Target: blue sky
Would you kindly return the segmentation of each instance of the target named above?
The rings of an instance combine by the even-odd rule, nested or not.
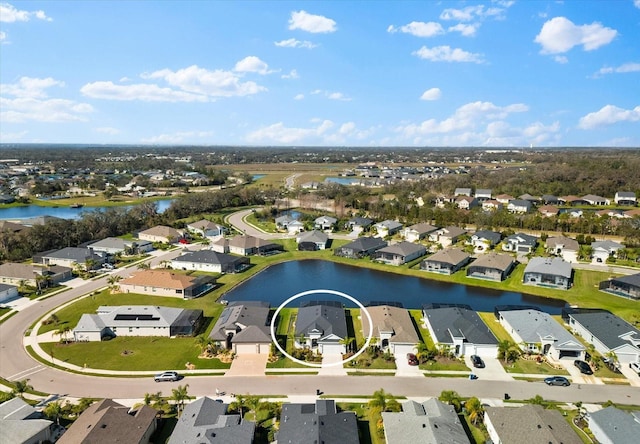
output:
[[[611,146],[640,146],[640,0],[558,1],[327,1],[305,2],[271,1],[20,1],[0,2],[0,142],[325,146],[476,146],[480,147]]]

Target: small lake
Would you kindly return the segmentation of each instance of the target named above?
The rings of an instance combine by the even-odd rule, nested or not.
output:
[[[561,300],[552,299],[512,292],[506,292],[443,282],[385,272],[320,260],[304,260],[287,262],[271,266],[226,294],[223,299],[230,301],[260,300],[269,302],[272,307],[276,307],[292,296],[303,291],[322,289],[338,291],[350,295],[365,305],[372,301],[383,302],[400,302],[404,308],[421,309],[423,304],[434,303],[444,303],[467,304],[477,311],[493,312],[496,305],[533,305],[550,314],[560,314],[565,302]],[[292,302],[290,306],[299,306],[299,301],[310,300],[338,300],[350,308],[356,306],[346,299],[327,294],[326,297],[316,294]]]
[[[354,183],[360,182],[362,180],[358,178],[338,177],[328,177],[324,179],[324,182],[331,183],[335,183],[343,185],[351,185]]]

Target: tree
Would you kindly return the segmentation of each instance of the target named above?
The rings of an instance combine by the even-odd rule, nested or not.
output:
[[[401,410],[400,405],[394,398],[392,395],[387,393],[382,388],[379,390],[374,392],[372,398],[369,402],[369,407],[373,409],[377,410],[381,412],[393,411],[397,412]]]
[[[62,403],[58,399],[58,401],[51,402],[47,404],[43,411],[45,415],[49,418],[54,420],[58,426],[59,424],[60,426],[59,419],[63,411]]]
[[[113,274],[115,275],[110,275],[107,279],[107,283],[109,284],[109,288],[111,292],[115,292],[119,290],[118,281],[122,280],[122,276]]]
[[[24,394],[28,391],[33,390],[33,387],[28,383],[29,379],[22,379],[24,380],[19,380],[14,382],[14,389],[12,390],[12,394],[13,394],[20,397],[20,398],[24,399]]]
[[[426,343],[421,342],[416,345],[416,356],[420,363],[424,363],[434,358],[435,354],[434,350],[429,349]]]
[[[176,401],[177,415],[179,416],[184,407],[185,400],[189,399],[188,390],[189,385],[185,383],[185,387],[180,385],[176,388],[172,390],[172,395],[171,399]]]
[[[498,358],[503,359],[504,363],[511,362],[515,361],[520,354],[520,350],[514,342],[507,340],[503,340],[498,343]]]
[[[201,354],[204,354],[205,350],[211,350],[213,343],[212,339],[211,339],[204,335],[199,335],[195,340],[196,345],[201,348]]]
[[[544,403],[544,398],[540,395],[536,395],[535,397],[530,399],[529,401],[531,404],[538,405],[543,405]]]
[[[451,390],[445,390],[441,392],[441,393],[438,399],[443,402],[453,406],[457,413],[461,408],[461,398],[459,394],[455,391]]]
[[[146,270],[150,269],[150,264],[147,262],[142,262],[137,265],[138,270],[139,269]]]
[[[340,340],[339,342],[340,344],[345,346],[345,350],[348,354],[350,352],[352,348],[352,344],[355,342],[355,338],[353,337],[346,336],[346,337]]]
[[[469,417],[469,420],[475,425],[477,425],[477,422],[483,418],[484,410],[480,401],[477,397],[472,397],[465,402],[465,408]]]
[[[62,342],[66,343],[68,340],[67,336],[71,330],[70,326],[66,325],[63,325],[54,332],[53,335],[61,336],[60,337]]]

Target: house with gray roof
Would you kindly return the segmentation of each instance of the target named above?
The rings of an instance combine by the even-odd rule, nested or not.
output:
[[[289,224],[296,220],[292,216],[288,214],[283,215],[275,218],[275,223],[277,228],[280,229],[286,230],[288,228]]]
[[[596,351],[605,356],[613,352],[616,356],[618,361],[623,364],[627,364],[633,362],[640,362],[640,330],[630,324],[621,318],[615,315],[605,311],[591,311],[582,313],[578,312],[568,314],[568,322],[575,334],[580,336],[590,343],[594,345]]]
[[[595,412],[587,413],[588,426],[599,444],[636,444],[640,435],[640,411],[635,411],[629,412],[621,410],[613,406],[610,406]]]
[[[545,242],[545,250],[550,254],[561,257],[563,259],[567,262],[572,263],[577,262],[578,255],[580,248],[579,244],[576,240],[563,236],[556,236],[554,237],[548,237]]]
[[[369,256],[378,250],[388,245],[387,242],[379,238],[369,237],[361,237],[334,250],[334,255],[344,257],[355,259],[358,259]]]
[[[373,224],[374,220],[367,218],[358,216],[351,219],[347,222],[345,228],[349,229],[355,232],[360,232],[368,230]]]
[[[454,191],[454,196],[471,196],[472,194],[472,189],[470,188],[456,188]]]
[[[275,252],[280,251],[283,249],[282,245],[260,238],[248,235],[238,235],[228,240],[228,252],[244,256],[251,255],[262,255],[271,254]]]
[[[445,248],[454,244],[464,235],[468,232],[466,230],[459,227],[451,226],[447,226],[449,227],[440,228],[433,232],[429,234],[429,241],[438,243]]]
[[[528,404],[520,407],[485,407],[484,421],[487,431],[492,442],[498,444],[521,444],[525,442],[529,444],[579,444],[583,442],[558,410],[546,409],[539,405]]]
[[[327,216],[320,216],[314,220],[314,228],[317,230],[332,230],[337,222],[337,219],[333,217]]]
[[[179,418],[167,444],[253,444],[255,429],[255,423],[244,419],[238,414],[228,414],[228,404],[206,397],[202,397],[186,405],[182,414]]]
[[[187,224],[186,228],[191,232],[199,235],[203,237],[216,237],[224,235],[227,231],[225,227],[208,220],[204,219],[191,223]]]
[[[152,242],[171,243],[177,242],[184,238],[184,232],[176,229],[172,227],[162,225],[158,225],[148,229],[138,232],[138,239],[144,240]]]
[[[88,247],[92,249],[96,252],[102,252],[110,255],[123,254],[142,254],[153,250],[153,245],[151,241],[136,239],[123,239],[115,237],[109,237],[89,244]]]
[[[523,280],[523,284],[563,289],[568,289],[572,286],[573,273],[573,269],[570,263],[564,261],[563,259],[555,257],[551,258],[547,257],[535,257],[530,259],[524,271]]]
[[[171,261],[171,268],[178,270],[186,270],[201,271],[215,273],[236,273],[245,270],[249,265],[249,258],[245,257],[240,257],[218,252],[211,250],[201,250],[186,253],[172,260]]]
[[[450,444],[466,444],[470,442],[460,421],[458,415],[453,407],[440,401],[436,398],[432,398],[421,403],[414,401],[407,401],[402,404],[402,412],[382,412],[386,444],[404,444],[408,443],[423,444],[445,443]]]
[[[474,197],[463,196],[459,196],[455,198],[455,204],[457,208],[465,210],[469,210],[478,206],[479,205],[479,201]]]
[[[470,262],[471,256],[461,249],[455,248],[448,248],[450,249],[441,250],[423,260],[420,265],[420,270],[431,272],[450,275],[456,272]]]
[[[72,268],[93,269],[100,268],[102,264],[106,262],[106,254],[98,254],[89,248],[69,247],[58,250],[53,250],[37,254],[33,256],[33,263],[47,266],[56,265]]]
[[[374,227],[376,230],[378,237],[386,238],[384,237],[392,236],[397,233],[403,228],[403,224],[397,221],[391,220],[385,220],[375,224]]]
[[[529,254],[535,249],[537,244],[538,238],[534,236],[521,233],[516,234],[506,237],[502,245],[502,249],[505,251],[518,253],[519,254]]]
[[[409,312],[406,309],[387,305],[381,305],[367,307],[367,311],[371,317],[373,329],[373,337],[377,339],[377,344],[380,349],[384,351],[388,351],[393,355],[399,358],[404,358],[407,353],[414,353],[416,346],[420,341]],[[363,315],[362,318],[363,332],[369,332],[369,321],[367,316]]]
[[[635,192],[625,191],[617,191],[614,197],[614,200],[617,205],[630,205],[635,206],[637,202],[637,198]]]
[[[298,250],[303,251],[315,251],[322,250],[326,249],[329,242],[329,237],[324,231],[316,230],[301,233],[296,236],[296,241],[298,246]]]
[[[479,201],[481,202],[492,199],[492,190],[490,189],[476,189],[474,196]]]
[[[427,327],[434,342],[439,348],[446,347],[457,356],[473,354],[488,357],[496,357],[498,352],[498,341],[489,328],[475,311],[462,307],[455,306],[438,308],[424,307],[422,311],[423,322]]]
[[[606,264],[607,259],[611,257],[615,257],[618,250],[624,248],[624,245],[610,240],[606,240],[602,241],[596,241],[591,244],[592,250],[592,264]]]
[[[312,304],[303,306],[299,308],[295,324],[296,347],[306,347],[316,350],[320,353],[341,354],[345,353],[346,349],[345,345],[339,342],[347,336],[346,314],[343,307],[338,303],[318,301]]]
[[[401,265],[416,259],[426,254],[426,248],[422,245],[404,241],[389,245],[378,250],[372,255],[372,258],[377,261],[392,265]]]
[[[485,251],[490,249],[499,243],[502,238],[502,234],[498,232],[487,230],[480,230],[471,235],[469,243],[474,246],[475,252],[480,252]]]
[[[283,403],[280,419],[280,427],[277,433],[277,444],[321,443],[326,444],[359,444],[357,418],[355,413],[346,411],[338,412],[334,400],[324,399],[319,399],[313,404],[303,404]]]
[[[515,266],[516,262],[511,255],[492,252],[480,255],[475,261],[468,266],[466,273],[467,277],[492,280],[495,281],[502,281],[509,275]]]
[[[547,313],[532,309],[524,309],[520,310],[503,310],[498,312],[498,320],[515,342],[525,351],[547,355],[556,360],[566,357],[573,359],[584,359],[585,349],[581,342],[577,339]]]
[[[3,303],[9,301],[18,297],[19,295],[18,287],[14,285],[0,283],[0,303]]]
[[[16,397],[0,404],[0,442],[9,444],[10,443],[37,444],[54,441],[54,430],[55,426],[53,422],[44,418],[41,412],[36,411],[36,409],[24,401],[22,398]]]
[[[588,194],[584,196],[583,195],[582,200],[586,201],[588,204],[593,205],[599,206],[610,205],[610,199],[605,198],[601,196],[590,194]]]
[[[621,296],[637,300],[640,300],[640,273],[637,274],[629,275],[612,278],[608,280],[600,282],[599,287],[600,290],[619,296]]]
[[[520,199],[515,199],[510,201],[507,205],[507,210],[512,213],[517,213],[521,214],[530,212],[532,208],[532,203],[530,200]]]
[[[216,342],[218,346],[229,349],[238,354],[269,354],[271,342],[269,317],[270,311],[270,306],[268,302],[258,301],[236,301],[228,304],[222,312],[208,337]]]
[[[426,223],[418,223],[405,228],[401,230],[401,235],[406,241],[411,242],[415,242],[419,241],[428,237],[430,233],[434,232],[439,228]]]

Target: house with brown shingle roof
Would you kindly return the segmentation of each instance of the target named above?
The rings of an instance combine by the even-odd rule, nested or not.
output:
[[[416,345],[420,342],[409,313],[406,309],[387,305],[371,306],[366,309],[371,317],[373,328],[373,337],[378,339],[377,345],[384,351],[388,351],[392,354],[399,357],[404,358],[407,353],[414,353]],[[367,335],[369,331],[369,325],[368,316],[362,315],[363,332]]]
[[[53,265],[47,267],[30,264],[9,262],[0,265],[0,283],[2,283],[19,286],[23,283],[30,286],[36,287],[38,283],[38,276],[43,276],[48,283],[57,283],[72,278],[72,269],[68,267]]]
[[[260,255],[277,250],[281,250],[282,246],[266,240],[252,236],[246,235],[238,235],[228,240],[228,248],[230,253],[236,254],[244,256],[249,255]]]
[[[173,272],[169,270],[143,270],[126,279],[121,280],[118,284],[122,293],[134,293],[158,296],[180,297],[185,299],[189,299],[201,296],[213,288],[215,280],[212,276],[190,276]]]
[[[187,224],[187,229],[192,232],[204,237],[215,237],[223,235],[226,231],[226,228],[211,221],[204,219],[199,221]]]
[[[511,255],[492,252],[487,254],[481,255],[467,268],[467,277],[486,279],[497,281],[501,281],[505,279],[513,269],[516,263],[514,259]]]
[[[420,269],[424,271],[433,272],[443,274],[452,274],[459,270],[471,260],[470,255],[461,249],[452,248],[439,251],[436,253],[423,260],[420,265]]]
[[[174,228],[162,225],[158,225],[153,227],[146,230],[140,231],[138,234],[138,238],[143,240],[147,240],[153,242],[173,243],[178,241],[183,238],[184,234],[183,232]]]
[[[559,208],[557,206],[553,205],[545,205],[538,208],[538,212],[542,214],[542,215],[546,217],[550,217],[557,216],[559,212]]]

